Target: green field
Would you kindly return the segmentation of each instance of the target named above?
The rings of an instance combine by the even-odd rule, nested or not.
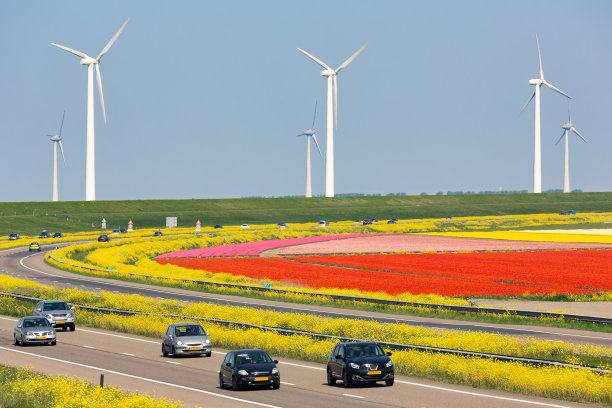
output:
[[[177,216],[179,227],[192,227],[199,218],[205,227],[216,224],[228,225],[277,223],[282,222],[314,222],[321,219],[330,221],[353,220],[376,217],[382,220],[394,217],[405,219],[522,214],[553,213],[570,210],[581,212],[612,212],[612,192],[599,193],[568,193],[465,195],[395,196],[368,196],[325,198],[263,198],[229,199],[145,200],[78,202],[34,202],[0,203],[0,235],[16,232],[27,235],[37,234],[42,230],[69,232],[99,230],[101,218],[106,218],[108,228],[126,227],[131,218],[137,228],[164,228],[166,216]]]

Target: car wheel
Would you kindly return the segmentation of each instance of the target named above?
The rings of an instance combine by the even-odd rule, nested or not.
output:
[[[219,387],[220,389],[224,389],[225,385],[223,381],[223,376],[220,372],[219,377]]]
[[[327,370],[327,381],[328,385],[332,386],[336,384],[336,379],[332,376],[332,372],[330,367],[328,367]]]
[[[344,371],[342,376],[344,389],[345,388],[349,388],[353,385],[352,384],[350,380],[347,372],[345,371]]]
[[[14,335],[14,345],[18,345],[20,344],[18,340],[16,335]]]
[[[163,357],[168,357],[168,352],[167,352],[165,347],[162,343],[162,353]]]
[[[70,331],[75,331],[75,324],[71,324],[69,328],[70,328]]]
[[[172,356],[175,357],[176,357],[176,353],[175,348],[176,347],[172,346],[171,351]]]
[[[53,346],[57,345],[56,344],[56,341],[52,341],[50,344]]]
[[[211,352],[207,353],[204,355],[207,357],[211,357]]]
[[[387,386],[393,386],[394,382],[394,379],[388,379],[390,380],[385,380],[386,387]]]
[[[64,325],[62,328],[63,331],[67,331],[68,327]]]
[[[240,389],[240,387],[238,383],[237,378],[234,376],[232,376],[232,390],[235,391],[239,391]]]
[[[280,388],[280,380],[279,383],[276,383],[272,385],[272,389],[277,390]]]

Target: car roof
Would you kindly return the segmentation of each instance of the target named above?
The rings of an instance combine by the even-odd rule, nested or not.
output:
[[[372,341],[357,341],[359,342],[353,341],[349,341],[345,342],[341,342],[338,344],[345,345],[372,345],[370,344],[380,345],[376,342]]]
[[[265,352],[264,350],[260,349],[237,349],[239,350],[234,350],[230,352],[237,353],[243,353],[247,352],[260,351]],[[266,353],[267,355],[267,352]]]
[[[26,316],[21,318],[21,319],[25,320],[40,319],[44,319],[46,321],[48,320],[44,317],[40,316]]]

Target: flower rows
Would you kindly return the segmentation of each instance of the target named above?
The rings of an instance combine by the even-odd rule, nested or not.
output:
[[[573,250],[566,251],[419,254],[383,255],[356,255],[310,256],[287,258],[171,258],[166,262],[191,269],[201,269],[215,273],[228,273],[258,279],[265,279],[317,288],[349,288],[398,294],[405,292],[416,294],[426,294],[433,293],[445,296],[495,296],[506,295],[566,293],[573,294],[612,291],[612,250]]]

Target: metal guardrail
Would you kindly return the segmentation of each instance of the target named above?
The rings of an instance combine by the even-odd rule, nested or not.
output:
[[[375,298],[306,292],[262,287],[249,285],[245,285],[175,278],[156,276],[87,267],[66,262],[56,259],[51,253],[49,257],[58,263],[87,270],[98,271],[109,273],[114,273],[140,277],[148,279],[164,279],[206,286],[223,287],[229,288],[250,290],[263,293],[295,294],[353,302],[420,308],[476,313],[493,314],[501,315],[506,314],[516,316],[537,318],[542,317],[605,324],[612,324],[612,318],[561,313],[507,309],[472,306],[449,305],[392,300]]]
[[[255,329],[274,332],[285,335],[302,335],[321,340],[354,341],[372,341],[372,340],[330,335],[277,327],[272,327],[232,321],[194,316],[145,312],[116,309],[103,308],[73,304],[76,308],[106,314],[115,314],[127,316],[141,315],[148,316],[157,316],[204,321],[225,326],[231,326],[246,329]],[[540,366],[552,366],[577,369],[583,369],[602,374],[612,374],[612,371],[595,367],[579,365],[555,361],[528,358],[451,349],[417,345],[375,341],[380,345],[390,350],[413,350],[433,353],[494,360],[505,362],[519,362],[525,364]],[[37,302],[44,299],[4,292],[0,292],[0,296],[5,296],[28,301]]]

